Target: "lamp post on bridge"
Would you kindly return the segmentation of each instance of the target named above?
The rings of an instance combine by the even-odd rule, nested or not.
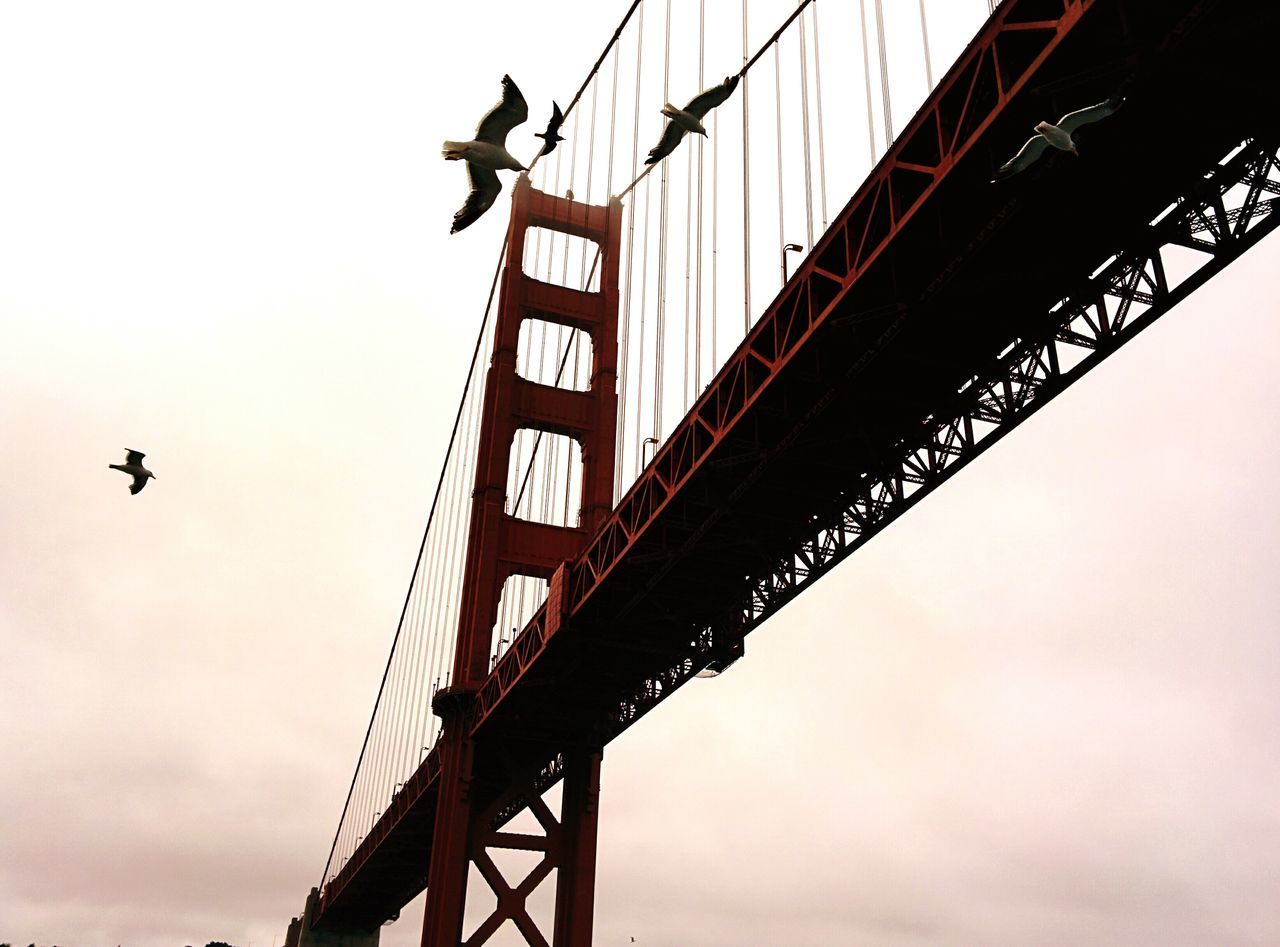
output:
[[[785,285],[788,279],[787,266],[787,254],[789,251],[794,252],[803,252],[804,247],[795,243],[788,243],[783,246],[781,254],[781,264],[783,285]]]

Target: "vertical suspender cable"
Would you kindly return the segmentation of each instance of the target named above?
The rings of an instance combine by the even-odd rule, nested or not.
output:
[[[611,87],[609,146],[607,155],[605,197],[607,202],[612,200],[612,172],[615,150],[617,130],[617,101],[620,60],[620,48],[615,45]],[[619,399],[618,409],[615,419],[615,439],[614,484],[610,502],[616,502],[619,468],[618,455],[621,442],[623,412],[625,381],[619,381],[618,388]],[[613,252],[617,253],[621,247],[615,247]],[[592,356],[593,367],[595,354],[593,349]]]
[[[931,54],[927,26],[927,21],[924,0],[919,0],[919,9],[926,76],[928,91],[932,91],[934,85],[932,73]]]
[[[592,88],[592,107],[587,154],[587,175],[585,188],[586,202],[590,202],[593,179],[596,129],[598,109],[599,79],[597,75]],[[573,444],[569,443],[566,452],[566,474],[564,512],[564,526],[570,526],[574,512],[571,508],[573,480]],[[573,363],[572,386],[576,390],[579,384],[580,354],[583,331],[572,331]],[[579,278],[579,289],[587,291],[591,275],[586,274],[586,259],[587,241],[582,241],[583,254]],[[582,467],[579,463],[579,484],[581,484]],[[555,380],[558,386],[562,367]],[[567,347],[563,357],[570,357]]]
[[[655,373],[654,394],[654,413],[653,436],[661,438],[663,422],[663,394],[664,372],[667,253],[669,161],[661,162],[661,179],[660,183],[657,294],[654,369]],[[671,0],[667,0],[665,25],[664,58],[663,101],[670,102],[669,81],[671,22]]]
[[[825,147],[822,100],[821,91],[821,68],[819,50],[818,2],[814,0],[812,7],[814,53],[814,81],[818,139],[819,185],[821,208],[822,232],[825,233],[828,227],[828,204],[825,175]]]
[[[683,337],[683,380],[682,385],[683,401],[682,408],[690,403],[689,386],[692,376],[689,363],[691,335],[693,327],[691,301],[692,277],[692,222],[693,200],[693,156],[695,149],[692,142],[687,150],[686,203],[684,326]]]
[[[743,109],[743,237],[744,254],[743,258],[744,302],[744,336],[749,332],[751,323],[750,282],[750,251],[749,156],[750,152],[748,115],[749,107],[748,88],[749,76],[744,73],[741,78]],[[745,68],[749,56],[748,31],[747,0],[742,1],[742,54]]]
[[[809,102],[808,89],[807,38],[805,20],[802,15],[799,19],[799,39],[801,95],[802,129],[804,160],[804,173],[806,200],[807,250],[814,246],[812,169]]]
[[[644,371],[646,334],[645,327],[647,304],[647,279],[649,248],[648,228],[650,217],[650,202],[651,190],[650,179],[645,177],[645,188],[644,224],[642,231],[641,277],[640,284],[640,320],[638,329],[639,345],[637,364],[637,394],[635,416],[635,456],[637,477],[644,466],[643,451],[644,428],[642,419],[643,405],[640,396],[644,389],[645,378]]]
[[[703,245],[703,172],[705,143],[700,136],[697,143],[698,152],[696,238],[697,247],[696,256],[696,289],[694,318],[695,330],[695,340],[694,399],[701,390],[702,349]],[[698,89],[705,88],[705,0],[699,0],[699,50]]]
[[[506,249],[505,242],[493,279],[484,318],[476,341],[470,367],[454,423],[441,472],[432,501],[410,584],[392,646],[375,701],[375,705],[357,761],[356,768],[331,849],[322,874],[321,888],[327,879],[330,865],[340,832],[343,826],[368,745],[369,737],[373,727],[399,639],[405,611],[420,567],[431,525],[440,496],[448,464],[476,367],[480,349],[484,336]]]
[[[866,0],[859,0],[860,6],[862,45],[863,49],[864,77],[866,96],[866,109],[868,129],[870,160],[873,167],[876,162],[876,152],[871,82],[870,61],[865,4]]]
[[[681,383],[681,401],[678,407],[682,409],[690,403],[689,388],[692,377],[689,364],[692,329],[691,308],[692,258],[693,168],[694,142],[690,141],[686,153],[686,223],[684,253],[684,303],[682,337],[683,361],[683,373]]]
[[[785,212],[783,162],[783,135],[781,102],[782,94],[780,59],[780,41],[775,40],[773,47],[775,66],[775,107],[778,218],[778,244],[780,256],[781,275],[782,283],[786,283],[786,268],[785,253],[782,249],[787,243],[785,235]]]
[[[607,203],[612,196],[612,170],[615,150],[616,136],[617,100],[620,55],[618,47],[615,45],[611,85],[610,128],[606,168],[606,177],[605,198]]]
[[[549,449],[542,452],[545,460],[542,522],[553,523],[562,518],[555,515],[554,505],[560,494],[556,480],[560,465],[560,455],[564,446],[560,437],[551,441]],[[580,138],[581,110],[575,108],[569,179],[567,189],[571,192],[577,184],[577,169]],[[559,353],[571,345],[575,330],[569,329],[569,342],[564,341],[565,326],[557,325],[556,340],[552,348],[553,364],[559,361]],[[564,233],[564,255],[560,285],[569,286],[569,233]],[[541,374],[540,381],[547,384],[547,375]],[[571,451],[564,451],[570,454],[567,462],[571,463]]]
[[[711,237],[712,255],[711,289],[710,298],[711,307],[710,338],[712,373],[718,368],[717,327],[718,254],[718,144],[719,140],[718,121],[719,109],[713,111],[712,162],[713,166],[712,181],[712,233]]]
[[[615,477],[614,495],[615,501],[621,496],[627,425],[628,375],[630,340],[630,321],[633,292],[633,262],[634,258],[636,197],[632,196],[628,202],[627,212],[628,228],[625,273],[626,287],[621,300],[622,308],[620,332],[619,373],[619,401],[618,414],[620,427],[616,441]],[[637,25],[635,98],[633,112],[633,130],[631,178],[635,179],[638,163],[639,104],[642,72],[642,61],[644,9],[642,5]]]
[[[412,650],[410,686],[406,697],[407,711],[400,740],[401,746],[398,768],[401,781],[406,777],[405,768],[415,766],[420,756],[413,748],[416,741],[422,694],[422,680],[425,675],[425,657],[430,649],[430,635],[427,629],[429,619],[424,609],[426,594],[423,581],[418,581],[415,597],[415,644]]]
[[[441,603],[445,565],[451,551],[443,544],[438,533],[435,539],[434,562],[426,578],[429,588],[427,603],[428,615],[432,618],[435,631],[433,645],[424,672],[434,681],[443,649],[440,615],[445,610]],[[458,491],[455,485],[459,479],[458,471],[460,466],[456,459],[450,466],[450,484],[446,492],[447,499],[443,517],[447,523],[452,520]],[[431,734],[428,726],[427,738],[423,743],[430,743]],[[433,688],[428,688],[428,695],[434,697]]]
[[[893,128],[891,108],[891,100],[887,61],[886,38],[883,16],[883,0],[874,0],[876,19],[881,85],[886,133],[886,150],[891,147],[895,137]]]
[[[637,475],[643,466],[642,447],[645,431],[642,418],[644,406],[641,396],[645,388],[645,376],[644,372],[646,333],[645,329],[647,306],[649,240],[650,202],[651,191],[650,180],[646,176],[643,224],[641,228],[641,238],[642,242],[638,336],[639,348],[637,360],[635,420],[635,458]],[[642,56],[642,48],[638,54]]]

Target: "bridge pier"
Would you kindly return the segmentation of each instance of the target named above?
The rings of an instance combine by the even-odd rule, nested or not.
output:
[[[561,858],[558,872],[553,947],[590,947],[592,940],[598,809],[602,751],[580,749],[566,754],[563,781],[561,828]]]
[[[472,776],[472,742],[464,730],[475,691],[456,686],[442,689],[433,700],[433,711],[442,718],[443,725],[439,743],[442,753],[442,773],[434,827],[422,940],[422,945],[454,945],[462,942],[462,929],[470,858],[468,845],[473,819],[470,785]]]
[[[287,930],[284,947],[378,947],[380,934],[380,929],[376,928],[370,932],[331,932],[316,930],[312,927],[319,895],[318,889],[313,887],[310,891],[305,902],[303,914],[292,919]]]

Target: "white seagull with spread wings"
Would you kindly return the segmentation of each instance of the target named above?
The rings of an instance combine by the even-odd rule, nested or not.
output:
[[[1024,170],[1041,157],[1045,150],[1050,146],[1079,155],[1073,136],[1075,131],[1082,126],[1108,117],[1118,110],[1124,101],[1123,97],[1115,96],[1101,103],[1069,113],[1060,118],[1056,125],[1043,121],[1034,126],[1037,135],[1030,139],[1015,156],[998,169],[992,181],[998,181]]]
[[[119,470],[129,474],[134,478],[129,490],[131,494],[136,495],[144,488],[149,478],[154,479],[154,474],[142,466],[142,461],[145,456],[142,452],[127,448],[126,463],[122,465],[110,464],[109,468]]]
[[[502,82],[503,92],[501,101],[486,114],[477,127],[474,141],[444,141],[442,154],[446,160],[466,160],[471,189],[462,208],[454,216],[450,233],[457,233],[473,223],[491,207],[502,189],[496,170],[522,171],[526,168],[507,151],[505,141],[511,129],[525,122],[528,116],[527,102],[509,75],[504,75]]]
[[[739,81],[739,75],[727,76],[723,83],[703,91],[693,98],[682,110],[667,102],[660,111],[669,119],[659,143],[651,150],[645,160],[646,165],[653,165],[674,151],[686,133],[691,132],[706,136],[706,130],[701,121],[711,110],[722,104],[730,97]]]

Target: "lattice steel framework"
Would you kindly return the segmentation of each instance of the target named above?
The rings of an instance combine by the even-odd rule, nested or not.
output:
[[[749,596],[724,626],[702,628],[682,658],[619,702],[610,722],[610,734],[619,734],[716,658],[715,645],[740,648],[741,636],[754,629],[974,459],[1248,250],[1280,224],[1280,151],[1275,140],[1252,139],[1243,143],[1231,156],[1210,170],[1150,226],[1136,250],[1117,256],[1087,280],[1077,292],[1034,321],[1042,330],[1010,346],[988,375],[973,379],[958,393],[950,411],[923,420],[914,439],[903,443],[901,452],[852,486],[830,518],[818,519],[792,553],[752,579]],[[1170,249],[1180,247],[1201,252],[1197,267],[1172,285],[1164,261]],[[885,341],[897,333],[897,322],[886,330]]]
[[[321,900],[334,927],[375,924],[426,882],[402,853],[445,846],[455,866],[508,842],[559,860],[575,829],[539,810],[538,793],[564,777],[567,793],[592,808],[599,748],[705,667],[724,668],[742,653],[742,637],[942,482],[1276,227],[1278,123],[1257,104],[1266,101],[1255,53],[1280,18],[1271,5],[1203,0],[1005,0],[627,494],[590,535],[585,551],[558,569],[547,555],[538,567],[551,576],[548,599],[487,676],[457,673],[468,685],[440,703],[455,741],[437,746]],[[1012,188],[991,188],[986,181],[1040,110],[1061,115],[1068,96],[1110,94],[1123,82],[1138,90],[1124,120],[1097,127],[1105,159],[1073,165],[1048,161]],[[1203,134],[1155,167],[1141,165],[1134,145],[1184,103],[1189,63],[1219,94],[1214,111],[1199,109]],[[1071,222],[1069,235],[1044,224],[1044,215],[1072,202],[1087,205],[1099,220]],[[531,806],[546,834],[534,840],[502,831],[510,817]],[[519,925],[525,891],[493,880],[501,912]],[[1195,271],[1179,280],[1168,275],[1174,246],[1199,252]],[[884,390],[890,395],[852,425],[845,418]],[[428,943],[456,943],[461,933],[446,923]],[[433,897],[460,900],[459,890],[432,879]],[[1019,264],[1041,265],[1035,279],[1019,278]],[[1241,20],[1260,27],[1242,37]],[[952,318],[968,306],[974,318]]]
[[[922,209],[933,192],[1045,60],[1065,39],[1096,0],[1007,0],[988,23],[841,214],[816,249],[764,315],[596,534],[566,574],[561,614],[547,608],[534,617],[478,693],[475,726],[480,726],[536,659],[563,618],[582,607],[640,541],[643,534],[759,396],[816,334],[834,306],[882,256],[898,232]]]

